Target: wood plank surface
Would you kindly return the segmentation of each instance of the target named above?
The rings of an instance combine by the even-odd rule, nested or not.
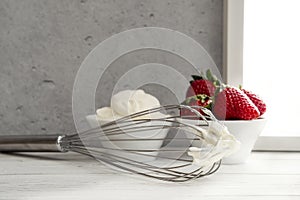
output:
[[[70,199],[74,200],[89,199],[119,200],[126,199],[170,199],[175,200],[180,199],[189,200],[202,198],[207,199],[262,199],[266,200],[271,199],[296,200],[300,200],[300,153],[274,152],[253,152],[248,162],[241,165],[222,165],[218,172],[208,177],[185,183],[167,183],[143,178],[129,174],[122,173],[111,170],[99,162],[92,159],[75,153],[57,154],[44,154],[38,153],[24,154],[0,154],[0,200],[16,199]]]

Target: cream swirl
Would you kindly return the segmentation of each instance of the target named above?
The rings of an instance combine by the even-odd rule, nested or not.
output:
[[[97,116],[98,120],[103,121],[111,121],[134,113],[153,108],[161,106],[159,100],[155,97],[151,95],[146,93],[142,90],[125,90],[120,92],[119,92],[112,96],[111,101],[111,107],[103,107],[97,110]]]

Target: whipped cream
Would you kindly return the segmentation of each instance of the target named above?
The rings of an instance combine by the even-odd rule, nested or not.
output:
[[[122,117],[123,116],[121,116],[114,112],[112,108],[110,107],[104,107],[102,108],[101,108],[96,111],[97,117],[99,120],[106,121],[112,121],[114,119],[118,119]]]
[[[188,155],[193,157],[193,163],[196,165],[209,168],[212,164],[218,161],[224,157],[226,157],[237,151],[240,147],[240,142],[236,140],[236,139],[233,135],[229,133],[227,127],[217,122],[212,121],[209,126],[208,130],[195,126],[199,130],[194,133],[203,138],[206,143],[208,147],[211,147],[211,151],[207,152],[197,147],[190,147],[189,150]]]
[[[145,110],[161,106],[159,100],[155,97],[151,95],[146,93],[142,90],[124,90],[112,96],[111,101],[111,107],[105,107],[101,108],[96,111],[98,120],[106,122],[115,120],[128,115]]]
[[[151,95],[146,93],[142,90],[124,90],[114,95],[111,100],[111,108],[118,114],[124,116],[141,111],[160,106],[160,104],[157,98]]]

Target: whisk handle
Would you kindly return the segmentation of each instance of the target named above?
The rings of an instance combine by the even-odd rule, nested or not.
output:
[[[62,152],[66,151],[61,147],[61,142],[64,137],[63,135],[8,135],[6,136],[0,136],[0,152]]]

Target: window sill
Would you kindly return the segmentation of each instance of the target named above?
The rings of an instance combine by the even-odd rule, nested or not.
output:
[[[260,136],[257,141],[255,145],[253,150],[260,151],[300,151],[300,137],[290,136]]]

